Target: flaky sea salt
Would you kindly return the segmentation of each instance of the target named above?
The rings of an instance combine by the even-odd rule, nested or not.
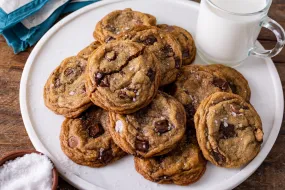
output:
[[[116,132],[121,133],[123,130],[123,122],[121,120],[117,120],[119,121],[116,121],[115,130]]]
[[[52,184],[52,173],[53,165],[47,156],[34,153],[30,153],[32,154],[27,154],[22,157],[19,157],[14,160],[8,161],[3,164],[0,168],[0,189],[3,190],[21,189],[22,190],[34,190],[38,189],[45,190],[51,190]]]

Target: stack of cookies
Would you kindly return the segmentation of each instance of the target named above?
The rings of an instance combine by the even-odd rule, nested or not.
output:
[[[48,79],[44,88],[44,98],[46,106],[57,114],[65,116],[60,135],[61,148],[70,159],[79,164],[92,167],[103,167],[129,154],[134,156],[136,170],[147,179],[159,183],[174,183],[180,185],[187,185],[198,181],[206,170],[206,160],[220,167],[233,168],[241,167],[249,162],[258,154],[263,138],[262,124],[259,116],[249,101],[251,92],[247,81],[237,70],[221,65],[190,65],[195,58],[196,50],[193,38],[186,30],[176,26],[156,25],[156,18],[152,15],[127,9],[114,11],[105,16],[97,25],[93,34],[96,40],[76,55],[65,59],[53,72]]]

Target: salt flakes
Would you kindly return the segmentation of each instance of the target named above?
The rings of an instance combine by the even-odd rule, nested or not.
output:
[[[76,92],[73,91],[69,92],[69,95],[73,96],[75,93]]]
[[[231,112],[231,114],[235,117],[238,115],[234,112]]]
[[[123,122],[121,120],[117,120],[119,121],[116,121],[115,130],[116,132],[121,133],[122,133],[124,126],[123,127]]]
[[[3,164],[0,168],[0,189],[15,189],[28,190],[33,189],[50,190],[52,187],[52,173],[53,165],[47,156],[34,153],[30,153],[32,154],[27,154],[21,157],[19,157],[14,160],[8,161]]]

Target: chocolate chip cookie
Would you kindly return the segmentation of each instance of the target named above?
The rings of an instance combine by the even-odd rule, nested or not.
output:
[[[98,41],[95,41],[93,42],[88,46],[81,50],[77,55],[77,56],[82,58],[86,60],[88,60],[89,57],[92,53],[94,51],[102,44]]]
[[[180,27],[176,26],[172,26],[164,24],[157,25],[157,27],[158,27],[164,31],[169,33],[176,39],[179,44],[181,48],[182,54],[182,63],[183,65],[187,65],[191,64],[194,60],[196,55],[196,48],[194,40],[191,34],[186,30]]]
[[[101,46],[94,52],[89,57],[86,75],[87,85],[87,92],[91,100],[97,105],[107,110],[113,111],[117,113],[126,114],[132,113],[148,105],[155,96],[158,89],[160,78],[160,72],[157,60],[153,53],[140,44],[128,41],[115,41]]]
[[[97,23],[95,30],[93,34],[94,38],[98,40],[102,43],[106,43],[115,39],[116,39],[119,34],[130,29],[131,29],[136,26],[140,26],[144,25],[149,26],[154,26],[156,23],[156,18],[152,15],[135,11],[129,8],[126,8],[128,9],[114,11],[105,16],[102,20]]]
[[[87,61],[78,57],[74,56],[64,59],[62,62],[52,73],[49,77],[45,85],[44,90],[44,98],[45,104],[49,109],[53,111],[57,114],[64,115],[65,117],[72,118],[76,117],[88,108],[92,103],[88,97],[86,93],[84,72],[85,72]]]
[[[110,112],[110,126],[109,131],[114,140],[115,143],[128,153],[137,156],[148,158],[154,156],[165,154],[173,149],[182,138],[185,132],[185,127],[186,117],[184,108],[176,99],[160,91],[150,105],[130,115],[123,115]]]
[[[142,27],[137,27],[131,30],[120,35],[117,39],[129,40],[145,45],[149,50],[155,54],[158,59],[160,63],[161,77],[161,86],[168,84],[172,82],[176,79],[179,68],[182,66],[182,55],[180,47],[177,41],[171,35],[167,33],[162,31],[156,27],[140,26]]]
[[[147,179],[151,181],[163,184],[168,184],[173,183],[179,185],[188,185],[193,183],[197,181],[201,178],[204,173],[206,169],[206,161],[203,157],[200,149],[197,142],[195,135],[187,133],[177,147],[172,151],[168,154],[151,158],[142,158],[134,157],[136,171],[145,177]]]
[[[107,112],[100,108],[92,106],[85,112],[79,117],[74,119],[67,119],[63,122],[60,137],[61,148],[66,155],[77,164],[93,167],[101,167],[111,163],[123,157],[126,153],[121,150],[113,141],[107,129],[109,120],[108,112]]]
[[[193,117],[201,101],[208,96],[214,93],[223,91],[227,92],[231,92],[230,88],[227,81],[217,72],[213,72],[205,66],[199,65],[189,65],[187,66],[183,66],[177,79],[174,83],[168,86],[165,89],[166,92],[173,96],[184,105],[186,111],[187,117],[187,121],[191,126],[193,119]]]
[[[245,100],[249,102],[251,94],[251,91],[248,82],[243,75],[236,70],[232,68],[219,64],[212,64],[214,65],[209,65],[208,68],[214,71],[219,71],[227,81],[233,93],[238,95],[245,99]]]
[[[248,163],[257,155],[260,150],[260,147],[263,140],[263,135],[261,119],[255,109],[241,97],[232,93],[218,92],[211,95],[202,101],[196,113],[194,118],[198,142],[205,158],[214,164],[218,166],[229,168],[238,168]]]

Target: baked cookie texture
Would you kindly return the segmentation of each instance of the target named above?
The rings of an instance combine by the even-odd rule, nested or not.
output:
[[[196,55],[196,48],[194,40],[191,34],[186,30],[180,27],[173,25],[173,26],[165,24],[161,24],[156,26],[160,28],[160,29],[171,34],[177,41],[179,44],[181,48],[182,54],[182,64],[184,65],[188,65],[192,63],[195,59]]]
[[[89,58],[86,75],[86,80],[87,92],[93,103],[107,110],[116,112],[117,113],[127,114],[132,113],[148,105],[155,96],[158,89],[160,78],[160,72],[157,60],[154,55],[150,51],[140,44],[132,42],[122,41],[116,41],[100,46]]]
[[[221,73],[228,83],[233,93],[238,95],[245,99],[248,103],[250,101],[251,93],[251,91],[248,82],[243,75],[233,68],[229,67],[219,64],[212,64],[214,65],[210,65],[207,67],[215,72],[217,71]]]
[[[63,115],[69,118],[73,118],[78,116],[89,107],[93,104],[88,97],[86,93],[85,82],[85,78],[84,73],[87,65],[87,61],[83,59],[75,56],[64,59],[62,62],[52,73],[49,77],[44,87],[44,101],[46,106],[51,110],[57,114]]]
[[[133,29],[121,34],[117,39],[124,40],[128,40],[142,44],[146,46],[152,52],[153,52],[159,61],[159,64],[161,72],[161,79],[160,86],[168,84],[172,82],[176,79],[178,72],[182,65],[182,56],[181,49],[178,43],[173,36],[163,31],[156,27],[150,26],[141,26],[133,28]]]
[[[186,115],[183,106],[174,98],[162,92],[159,92],[151,104],[135,113],[128,115],[123,115],[110,112],[110,126],[109,131],[114,140],[114,142],[126,152],[133,155],[146,158],[159,155],[166,154],[174,148],[182,138],[185,132]]]
[[[200,179],[204,173],[206,169],[206,161],[203,156],[197,142],[195,135],[195,129],[191,133],[187,132],[178,146],[174,150],[169,153],[165,155],[160,156],[146,159],[137,157],[134,158],[135,166],[137,172],[141,174],[145,178],[151,181],[163,184],[169,184],[173,183],[179,185],[188,185],[194,183]]]
[[[172,95],[180,102],[184,105],[186,111],[187,117],[187,122],[192,125],[193,118],[197,108],[202,100],[212,94],[216,92],[221,92],[223,91],[228,92],[232,92],[226,80],[217,72],[213,72],[205,66],[199,65],[188,65],[182,67],[180,71],[179,75],[176,81],[172,84],[166,87],[164,90],[171,95]]]
[[[263,135],[261,119],[255,109],[241,97],[232,93],[218,92],[211,95],[204,100],[202,102],[197,110],[194,118],[198,143],[203,153],[204,157],[215,165],[228,168],[236,168],[241,167],[249,162],[257,155],[260,150],[260,147],[263,140]]]
[[[152,15],[135,11],[129,8],[122,10],[117,10],[110,13],[104,17],[97,24],[95,28],[95,30],[93,34],[94,38],[98,40],[102,43],[107,43],[112,40],[117,39],[117,36],[121,33],[133,28],[133,27],[138,26],[152,26],[156,25],[156,18]]]
[[[92,106],[85,112],[79,117],[74,119],[67,119],[63,122],[60,135],[60,139],[61,147],[64,153],[73,161],[78,164],[93,167],[100,167],[105,166],[121,158],[126,155],[113,141],[107,129],[109,124],[109,117],[107,112],[100,108]]]
[[[93,42],[89,45],[80,51],[77,55],[77,56],[82,58],[86,60],[88,60],[89,57],[92,53],[94,51],[102,44],[98,41],[95,41]]]

